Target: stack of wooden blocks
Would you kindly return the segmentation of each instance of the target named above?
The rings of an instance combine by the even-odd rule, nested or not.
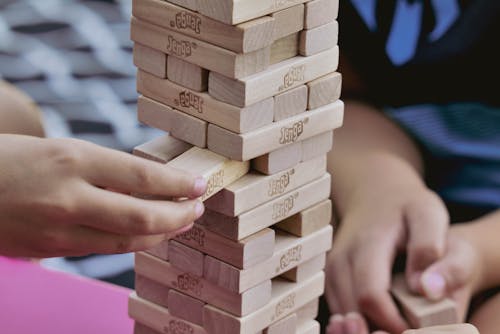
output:
[[[320,333],[319,324],[314,320],[318,311],[318,299],[323,292],[325,255],[331,246],[332,238],[330,188],[331,180],[326,168],[326,154],[333,146],[333,130],[343,125],[343,104],[340,100],[341,76],[338,72],[338,0],[134,0],[131,36],[134,43],[134,62],[139,69],[137,87],[139,92],[138,113],[140,122],[168,132],[165,136],[135,148],[136,155],[205,176],[209,186],[203,198],[207,210],[191,230],[150,250],[136,254],[136,292],[130,296],[129,313],[136,322],[135,333],[191,333],[195,334],[246,333]]]

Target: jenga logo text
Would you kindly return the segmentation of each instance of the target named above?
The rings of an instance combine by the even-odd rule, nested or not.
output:
[[[295,83],[300,82],[305,80],[305,71],[306,67],[305,65],[302,65],[298,66],[292,67],[284,77],[283,80],[283,85],[279,87],[279,91],[282,91],[291,87],[295,84]]]
[[[282,271],[287,269],[292,264],[300,262],[302,258],[302,245],[298,245],[290,249],[280,258],[280,262],[279,271],[282,272]]]
[[[186,108],[191,108],[198,112],[199,113],[203,113],[203,110],[204,102],[203,98],[191,92],[187,91],[182,91],[184,92],[179,93],[179,98],[174,101],[177,106],[180,106]]]
[[[279,8],[290,3],[294,3],[297,1],[291,0],[275,0],[273,4],[274,9],[275,8]]]
[[[275,221],[282,219],[288,216],[288,215],[293,208],[295,204],[295,200],[298,198],[299,194],[298,191],[297,193],[290,195],[280,202],[273,205],[273,210],[272,219]]]
[[[287,188],[290,183],[290,179],[293,174],[295,173],[295,169],[291,169],[276,178],[269,181],[269,185],[268,194],[270,196],[274,196],[278,194],[283,194]]]
[[[191,56],[192,54],[192,50],[196,48],[196,44],[188,41],[178,41],[171,35],[168,36],[167,45],[167,52],[176,56],[180,58],[186,58]]]
[[[281,128],[281,135],[279,141],[279,143],[283,145],[286,144],[294,143],[302,134],[304,130],[304,126],[308,123],[308,118],[304,119],[295,123],[290,127],[285,127]]]
[[[185,291],[190,292],[196,295],[196,296],[200,296],[203,288],[203,284],[201,280],[199,278],[188,273],[178,275],[177,280],[171,284],[174,286],[174,287],[182,291]]]
[[[169,334],[190,334],[194,333],[194,331],[193,327],[186,323],[182,321],[178,320],[171,320],[168,324],[168,326],[164,326],[164,333]]]
[[[205,247],[205,231],[196,226],[193,226],[190,230],[181,234],[177,236],[177,239],[188,241],[192,241],[196,243],[201,247]]]
[[[209,176],[207,183],[207,188],[205,193],[202,197],[202,200],[213,194],[216,189],[221,188],[223,187],[224,183],[224,170],[221,170]]]
[[[293,293],[287,296],[276,305],[275,311],[273,316],[273,320],[278,318],[282,316],[287,310],[290,310],[294,308],[295,304],[296,295],[297,294]]]
[[[202,21],[200,17],[194,14],[184,11],[182,11],[176,14],[175,19],[170,22],[170,26],[177,29],[182,30],[188,29],[191,30],[197,34],[201,34],[201,27]]]

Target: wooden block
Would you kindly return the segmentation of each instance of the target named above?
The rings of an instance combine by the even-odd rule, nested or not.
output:
[[[309,57],[304,57],[298,56],[273,65],[259,73],[238,79],[232,79],[222,73],[211,72],[209,76],[209,91],[210,95],[221,101],[238,106],[243,107],[276,95],[280,93],[308,82],[335,71],[338,66],[339,52],[338,45],[332,48]]]
[[[169,162],[168,166],[188,171],[194,175],[199,175],[204,177],[207,182],[207,189],[205,193],[200,199],[204,201],[214,195],[225,187],[242,177],[249,171],[249,162],[232,161],[208,150],[194,147],[193,148]]]
[[[277,40],[303,30],[304,18],[304,14],[305,10],[303,4],[299,4],[273,13],[269,15],[275,19],[274,40]]]
[[[137,296],[135,292],[129,296],[128,312],[131,318],[152,329],[161,333],[179,333],[202,334],[207,334],[204,328],[190,323],[171,315],[166,308],[147,301]]]
[[[133,49],[133,57],[134,65],[139,68],[158,77],[163,78],[167,78],[167,55],[164,53],[140,44],[135,42]]]
[[[256,158],[251,160],[251,165],[253,169],[263,174],[268,175],[272,175],[293,167],[301,162],[302,154],[302,142],[296,142],[291,144],[275,150],[269,153],[260,156]]]
[[[415,330],[407,330],[402,334],[479,334],[479,330],[471,324],[466,323],[462,324],[458,324],[438,326],[429,327]]]
[[[244,134],[237,134],[212,124],[209,125],[207,143],[209,149],[222,155],[235,160],[244,161],[252,159],[296,142],[301,141],[334,129],[342,126],[344,105],[342,101],[340,99],[332,104],[316,109],[305,114],[297,115]]]
[[[171,29],[184,34],[238,53],[246,53],[262,49],[270,45],[274,41],[275,19],[268,16],[258,18],[235,26],[226,24],[220,22],[199,14],[193,11],[187,10],[165,1],[155,0],[133,0],[133,7],[132,12],[135,17],[145,20],[159,26]]]
[[[304,25],[304,29],[312,29],[325,24],[337,19],[339,10],[339,0],[312,0],[314,1],[309,1],[305,4]]]
[[[308,320],[316,319],[318,315],[319,311],[319,298],[308,303],[302,307],[296,312],[298,319],[298,324],[303,323],[307,321]]]
[[[204,275],[205,279],[231,291],[238,292],[242,292],[267,280],[278,276],[295,267],[327,251],[331,248],[332,242],[333,229],[330,225],[307,237],[300,238],[281,232],[277,232],[274,254],[269,259],[250,268],[241,270],[225,263],[215,258],[208,256],[206,258]]]
[[[134,325],[134,334],[161,334],[161,332],[156,331],[147,326],[144,325],[138,322],[135,322]]]
[[[342,81],[342,76],[339,72],[334,72],[307,83],[309,90],[308,110],[312,110],[328,104],[332,103],[340,98],[341,93]]]
[[[428,301],[425,297],[412,294],[407,287],[404,275],[396,275],[393,279],[391,291],[392,294],[400,306],[404,315],[412,328],[420,328],[441,325],[454,324],[459,322],[457,306],[451,299],[447,299],[437,302]]]
[[[139,121],[149,126],[169,132],[173,136],[198,147],[206,147],[207,131],[207,122],[195,117],[173,109],[169,107],[144,96],[140,96],[138,100],[138,117]]]
[[[249,173],[237,181],[233,183],[205,202],[205,206],[209,209],[230,216],[235,217],[281,195],[296,189],[320,177],[326,173],[326,156],[301,163],[283,172],[267,176],[254,172]]]
[[[310,320],[298,325],[296,333],[299,334],[320,334],[320,330],[321,330],[319,322],[315,320]]]
[[[282,274],[281,277],[289,280],[294,282],[298,282],[303,281],[311,277],[318,272],[324,269],[326,262],[326,252],[313,258]]]
[[[140,43],[163,52],[167,54],[181,58],[189,62],[210,70],[215,71],[232,78],[242,78],[259,72],[267,68],[270,63],[270,47],[247,53],[237,53],[179,33],[172,30],[151,24],[133,17],[131,28],[131,39],[135,42]]]
[[[173,289],[172,288],[169,292],[168,302],[169,300],[168,308],[171,315],[187,321],[196,325],[203,326],[203,309],[206,304],[202,301],[179,292]]]
[[[339,29],[337,21],[333,21],[327,24],[311,29],[307,30],[303,30],[300,34],[300,40],[299,51],[302,56],[311,56],[332,48],[337,45],[338,41],[338,37]]]
[[[213,306],[206,305],[204,311],[204,325],[207,332],[211,334],[226,333],[252,334],[262,330],[277,321],[293,313],[298,309],[322,294],[324,289],[324,273],[320,272],[309,280],[299,283],[295,283],[280,279],[274,279],[272,289],[272,300],[255,312],[244,317],[238,318]]]
[[[326,226],[331,224],[332,216],[332,204],[331,200],[327,199],[304,210],[276,224],[277,228],[297,236],[302,237],[309,235]]]
[[[237,133],[243,133],[251,131],[272,123],[274,115],[274,102],[272,97],[244,108],[236,107],[222,102],[215,99],[206,93],[200,93],[187,89],[168,80],[162,80],[140,70],[137,77],[137,87],[139,92],[145,96],[163,103],[188,114]]]
[[[189,63],[179,58],[173,56],[169,56],[167,62],[167,76],[169,80],[177,84],[195,91],[200,92],[205,92],[208,88],[208,70],[204,69],[199,66]]]
[[[164,307],[168,307],[168,303],[169,299],[168,297],[170,288],[164,285],[162,285],[154,281],[140,275],[136,275],[135,280],[135,289],[138,296],[144,299],[156,304]]]
[[[189,9],[195,11],[197,10],[197,0],[169,0],[167,1],[177,5],[178,5],[187,9]]]
[[[248,290],[241,294],[235,293],[214,284],[203,278],[191,274],[174,267],[168,262],[162,261],[143,252],[140,252],[135,254],[135,270],[137,274],[141,275],[179,291],[187,295],[215,306],[238,317],[249,314],[257,310],[270,301],[271,295],[271,284],[270,280],[264,282]]]
[[[168,248],[168,240],[164,240],[159,244],[158,245],[147,250],[146,251],[147,253],[157,257],[165,261],[168,261],[168,253],[169,255]]]
[[[200,277],[204,275],[203,274],[204,254],[201,252],[185,245],[174,240],[170,240],[168,244],[169,250],[169,261],[171,265],[188,273],[190,273]]]
[[[133,149],[133,154],[137,156],[164,164],[183,153],[192,148],[192,145],[175,138],[168,134],[166,134],[138,146]]]
[[[288,59],[295,57],[299,55],[299,42],[300,38],[299,33],[295,33],[277,40],[271,45],[270,54],[270,64],[276,64]]]
[[[265,334],[288,334],[295,333],[297,330],[297,316],[296,314],[292,314],[272,324],[265,330],[264,331]]]
[[[200,224],[195,224],[192,229],[177,236],[176,240],[227,263],[239,268],[243,269],[251,267],[267,259],[274,253],[275,233],[272,229],[264,229],[246,238],[239,241],[233,241],[208,230]]]
[[[332,150],[333,144],[333,131],[328,131],[323,133],[302,141],[302,152],[301,161],[307,161],[326,154]]]
[[[306,111],[308,102],[308,89],[306,85],[302,85],[277,95],[274,98],[274,121],[279,121],[293,116],[302,113]]]
[[[207,210],[200,220],[208,229],[225,236],[233,240],[239,240],[248,236],[287,218],[315,204],[328,198],[330,194],[330,174],[325,174],[324,176],[293,191],[276,198],[252,210],[246,212],[237,217],[229,217],[213,211]]]

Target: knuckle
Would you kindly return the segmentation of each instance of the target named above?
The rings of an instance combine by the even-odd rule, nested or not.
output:
[[[154,186],[155,182],[154,177],[147,167],[143,166],[139,166],[137,167],[136,167],[133,173],[135,177],[136,181],[138,187],[142,189],[150,189]]]
[[[150,234],[154,232],[156,226],[155,221],[154,215],[146,210],[142,210],[140,211],[135,211],[130,214],[130,222],[129,227],[132,233],[145,234]]]
[[[53,163],[56,167],[57,173],[74,172],[81,162],[81,155],[77,149],[75,149],[74,140],[61,140],[53,139],[50,143],[47,149],[46,155]]]
[[[375,290],[373,288],[369,288],[367,289],[363,289],[359,294],[357,298],[357,302],[361,310],[364,312],[370,313],[373,310],[379,309],[380,307],[380,302],[379,293]]]
[[[433,260],[438,258],[442,256],[443,250],[436,244],[428,244],[426,245],[414,245],[409,247],[410,252],[414,254],[417,257],[422,259],[426,259]]]
[[[122,253],[127,253],[133,250],[133,247],[134,243],[132,238],[128,237],[120,237],[115,243],[112,252],[117,254]]]

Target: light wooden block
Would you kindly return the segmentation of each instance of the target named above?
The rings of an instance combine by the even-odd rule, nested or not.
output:
[[[307,83],[309,90],[308,109],[313,110],[322,106],[332,103],[340,98],[342,85],[342,76],[339,72],[334,72]]]
[[[209,149],[222,155],[235,160],[244,161],[249,160],[273,151],[293,143],[298,142],[335,129],[341,126],[343,122],[344,103],[340,100],[333,103],[314,110],[304,114],[297,115],[244,134],[237,134],[212,124],[209,125],[207,143]]]
[[[412,330],[407,330],[402,334],[480,334],[477,328],[471,324],[467,323],[462,324],[457,324],[437,326],[428,327],[420,329]]]
[[[133,149],[133,154],[142,158],[158,162],[164,164],[183,153],[192,148],[192,145],[175,138],[168,134],[166,134],[138,146]]]
[[[133,49],[133,61],[135,66],[141,69],[158,77],[163,78],[167,78],[167,55],[164,53],[138,43],[135,43]]]
[[[130,317],[140,323],[160,333],[175,333],[208,334],[204,328],[190,323],[171,315],[166,308],[147,301],[141,298],[134,292],[129,296],[128,311]]]
[[[168,261],[168,254],[169,256],[168,249],[168,240],[165,240],[156,246],[146,250],[147,253],[157,257],[165,261]]]
[[[302,144],[302,152],[301,161],[307,161],[326,154],[333,149],[333,131],[328,131],[305,140],[301,142]]]
[[[237,133],[243,133],[255,130],[264,126],[272,123],[274,115],[274,100],[269,98],[244,108],[237,107],[217,100],[206,93],[201,93],[190,90],[174,83],[168,80],[161,79],[140,70],[137,77],[137,89],[143,95],[158,101],[190,115],[199,118],[208,122]]]
[[[167,76],[169,80],[177,84],[187,88],[198,92],[202,92],[207,91],[208,87],[208,70],[204,69],[199,66],[192,64],[181,59],[173,56],[169,56],[167,62]]]
[[[249,173],[237,181],[233,183],[205,202],[205,206],[209,209],[223,214],[229,216],[235,217],[281,195],[294,190],[320,177],[326,173],[326,156],[311,160],[296,165],[288,170],[272,175],[264,175],[254,172]]]
[[[305,4],[304,25],[304,29],[312,29],[330,22],[337,19],[339,10],[339,0],[312,0],[314,1],[309,1]]]
[[[235,26],[222,23],[199,14],[195,12],[175,5],[165,1],[155,0],[133,0],[133,7],[132,12],[134,16],[160,26],[171,29],[184,34],[238,53],[246,53],[262,49],[270,45],[274,41],[275,19],[268,16],[255,19]]]
[[[274,40],[277,40],[303,30],[304,18],[304,14],[305,10],[303,4],[299,4],[277,12],[271,14],[269,15],[275,19]]]
[[[270,64],[276,64],[288,59],[295,57],[299,55],[299,51],[300,33],[295,33],[277,40],[271,45],[270,54]]]
[[[203,310],[206,303],[197,299],[184,294],[173,289],[172,288],[169,292],[168,302],[169,300],[168,309],[171,315],[187,321],[191,323],[196,325],[203,326]]]
[[[309,320],[316,319],[319,313],[319,298],[308,303],[302,307],[296,312],[298,319],[299,324],[305,322]]]
[[[143,252],[140,252],[135,254],[135,270],[137,274],[141,275],[179,291],[187,295],[210,304],[238,317],[249,314],[257,310],[270,301],[271,295],[271,284],[270,280],[264,282],[248,290],[241,294],[235,293],[214,284],[203,278],[185,272],[173,266],[168,262],[162,261]]]
[[[147,300],[156,304],[164,307],[168,307],[169,297],[168,297],[170,289],[166,286],[158,283],[154,281],[140,275],[135,275],[135,290],[138,296],[143,299]]]
[[[393,279],[391,291],[392,294],[400,306],[404,315],[412,328],[420,328],[441,325],[454,324],[459,322],[457,306],[451,299],[446,299],[437,302],[433,302],[422,296],[414,295],[407,287],[404,275],[396,275]]]
[[[321,329],[320,326],[319,322],[315,320],[310,320],[300,324],[298,324],[296,333],[299,334],[320,334]]]
[[[339,54],[339,49],[337,45],[332,48],[309,57],[304,57],[298,56],[270,66],[270,67],[256,74],[247,76],[239,79],[234,79],[221,73],[211,72],[209,76],[209,91],[210,95],[224,102],[241,107],[249,105],[273,96],[311,81],[332,72],[336,71],[338,66]]]
[[[199,147],[206,147],[207,133],[207,129],[208,123],[203,120],[173,109],[170,107],[162,104],[144,96],[140,96],[138,100],[138,104],[137,108],[139,121],[149,126],[169,132],[172,136]]]
[[[307,108],[308,102],[308,86],[303,85],[274,96],[274,121],[279,121],[296,115],[305,112]]]
[[[171,265],[180,269],[185,272],[193,274],[197,276],[203,276],[204,254],[201,252],[185,245],[174,240],[170,240],[168,244],[169,250],[169,261]]]
[[[299,283],[289,282],[285,280],[277,279],[273,281],[271,301],[255,312],[244,317],[236,317],[213,306],[206,305],[204,311],[204,325],[207,332],[211,334],[220,333],[229,333],[252,334],[260,331],[268,327],[273,323],[291,314],[309,302],[318,297],[323,293],[324,287],[324,273],[322,271],[309,280]]]
[[[167,1],[172,3],[191,10],[196,11],[198,7],[197,4],[197,0],[169,0]]]
[[[270,47],[247,53],[236,53],[186,35],[181,34],[172,30],[151,24],[133,17],[131,28],[131,39],[135,42],[143,44],[152,48],[163,52],[169,55],[178,57],[208,70],[215,71],[232,78],[242,78],[259,72],[267,68],[270,63]]]
[[[318,272],[324,269],[326,262],[326,252],[313,258],[282,274],[281,277],[282,277],[294,282],[298,282],[303,281],[311,277]]]
[[[307,30],[303,30],[300,34],[300,40],[299,51],[302,56],[311,56],[332,48],[338,44],[338,37],[339,29],[337,20],[312,29]]]
[[[309,235],[326,226],[331,224],[332,216],[332,204],[331,200],[327,199],[310,207],[276,224],[277,228],[297,236],[302,237]]]
[[[161,332],[156,331],[153,329],[138,322],[135,322],[134,325],[134,334],[161,334]]]
[[[247,174],[249,170],[249,161],[245,162],[233,161],[205,149],[201,149],[197,147],[193,148],[167,163],[168,166],[188,171],[194,175],[202,176],[207,182],[207,187],[206,192],[200,197],[203,201],[214,195],[225,187]]]
[[[265,330],[264,329],[264,334],[287,334],[296,333],[297,329],[297,316],[296,314],[292,314],[272,324]]]
[[[300,238],[281,232],[277,232],[274,254],[267,260],[248,269],[241,270],[225,263],[215,258],[208,256],[206,258],[204,276],[207,280],[231,291],[238,292],[243,292],[269,279],[276,277],[301,264],[317,256],[326,252],[331,248],[332,242],[333,229],[330,225],[307,237]]]
[[[251,160],[251,165],[253,169],[263,174],[268,175],[272,175],[293,167],[300,163],[302,159],[302,142],[296,142],[291,144],[275,150],[266,154],[262,155]]]

